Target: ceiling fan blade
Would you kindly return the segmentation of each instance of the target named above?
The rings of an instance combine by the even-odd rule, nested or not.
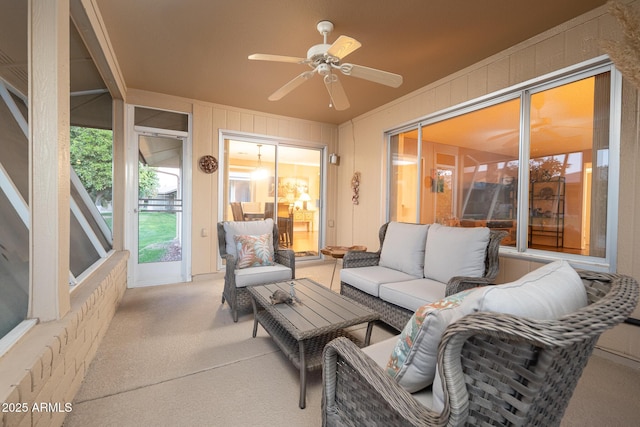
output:
[[[279,100],[309,79],[314,76],[314,71],[307,71],[302,73],[293,79],[277,90],[270,96],[267,98],[271,101],[275,101]]]
[[[356,40],[352,38],[347,36],[341,35],[329,48],[326,54],[342,59],[354,51],[361,47],[361,43]]]
[[[278,62],[293,63],[304,64],[308,59],[287,56],[266,54],[252,54],[248,56],[248,59],[252,60],[273,61]]]
[[[339,111],[344,110],[349,108],[350,106],[348,99],[343,87],[336,74],[331,73],[324,76],[324,81],[332,102],[334,108]]]
[[[400,75],[384,71],[363,66],[345,63],[339,66],[341,72],[346,75],[355,77],[396,88],[400,86],[403,81],[403,77]]]

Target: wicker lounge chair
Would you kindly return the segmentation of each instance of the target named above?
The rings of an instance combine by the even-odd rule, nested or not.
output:
[[[443,413],[437,413],[420,404],[349,340],[337,339],[329,343],[324,351],[322,413],[324,426],[364,425],[369,426],[445,426],[472,425],[553,426],[559,424],[583,370],[601,333],[625,320],[636,307],[639,291],[637,282],[628,276],[582,272],[581,276],[587,290],[590,305],[554,321],[538,321],[502,314],[483,312],[466,316],[450,325],[444,333],[438,352],[438,365],[444,389],[445,406]]]
[[[508,234],[504,231],[491,230],[486,252],[485,265],[485,271],[483,277],[452,277],[446,285],[446,296],[454,294],[470,288],[492,284],[499,271],[499,249],[501,240]],[[407,309],[388,302],[362,291],[346,282],[341,281],[340,293],[380,313],[382,321],[400,331],[415,311]],[[389,223],[384,223],[379,230],[380,247],[377,252],[350,251],[344,255],[342,269],[379,265],[382,249]]]
[[[244,269],[239,273],[237,268],[235,256],[227,252],[227,239],[231,237],[225,233],[224,222],[219,222],[217,226],[219,253],[226,263],[226,267],[222,303],[227,302],[231,309],[234,322],[238,321],[238,310],[251,310],[251,298],[245,287],[246,286],[291,279],[295,279],[295,253],[289,249],[279,249],[278,245],[279,239],[278,225],[274,224],[272,230],[275,267],[255,267]],[[259,224],[266,221],[248,221],[250,226]],[[237,278],[237,274],[242,274],[244,283],[240,284]],[[273,219],[269,219],[270,223],[273,223]],[[287,268],[285,273],[283,266]],[[251,270],[256,272],[252,274]]]

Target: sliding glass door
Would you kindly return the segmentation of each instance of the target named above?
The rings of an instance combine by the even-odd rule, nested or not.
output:
[[[259,141],[241,138],[225,138],[224,145],[223,169],[224,173],[222,199],[222,216],[224,221],[248,221],[272,217],[278,225],[280,234],[280,246],[293,249],[297,257],[318,257],[321,231],[322,161],[323,147],[313,148],[280,143],[276,141]]]

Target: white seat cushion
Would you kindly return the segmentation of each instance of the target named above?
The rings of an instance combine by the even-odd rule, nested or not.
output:
[[[348,268],[340,270],[340,277],[341,281],[345,282],[354,287],[378,298],[380,285],[384,283],[396,282],[412,280],[416,279],[416,277],[394,269],[378,266],[368,266],[366,267]]]
[[[362,351],[374,360],[383,370],[386,369],[387,362],[389,361],[389,355],[394,348],[398,340],[398,336],[391,337],[363,348],[362,347]]]
[[[361,350],[370,357],[382,370],[386,370],[386,365],[389,359],[389,355],[395,346],[399,336],[395,336],[373,344]],[[431,408],[433,404],[433,395],[431,386],[413,393],[412,396],[425,407]]]
[[[400,282],[381,284],[379,288],[379,297],[383,300],[414,312],[423,305],[439,301],[445,297],[446,288],[446,284],[430,279],[426,279],[418,279]]]
[[[288,280],[292,278],[291,268],[278,264],[270,266],[260,266],[243,269],[239,269],[235,270],[236,283],[236,287],[242,287],[273,282]]]
[[[424,271],[424,277],[433,279],[447,284],[451,278],[456,276],[483,277],[485,269],[485,256],[491,230],[485,227],[468,228],[460,227],[448,227],[433,223],[429,229],[425,250]]]
[[[381,251],[379,266],[386,267],[401,271],[407,274],[417,277],[423,277],[425,243],[427,239],[427,233],[429,229],[429,225],[425,224],[416,224],[393,222],[389,222],[387,228]]]

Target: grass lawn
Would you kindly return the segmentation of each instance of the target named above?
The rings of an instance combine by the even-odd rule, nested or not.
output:
[[[139,263],[157,262],[161,260],[177,236],[176,223],[176,214],[164,212],[140,212],[138,218],[139,237],[138,246],[139,250],[138,259]]]
[[[138,259],[140,263],[157,262],[163,260],[169,251],[177,236],[176,225],[176,214],[164,212],[140,212],[138,217],[139,221],[139,239],[138,243],[139,251]],[[112,229],[112,217],[111,213],[103,213],[102,215],[109,228]]]

